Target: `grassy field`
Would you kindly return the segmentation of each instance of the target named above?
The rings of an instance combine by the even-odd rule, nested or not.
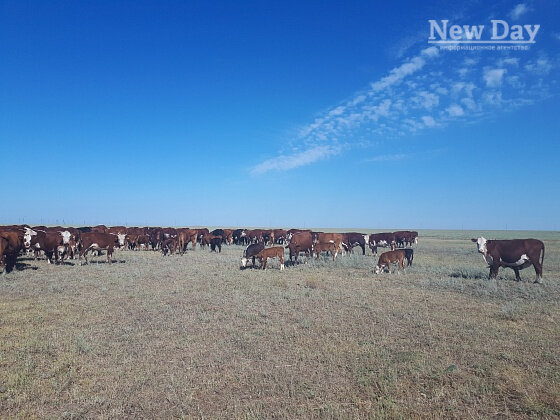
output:
[[[160,253],[116,251],[114,264],[108,266],[100,256],[89,266],[48,266],[45,261],[21,260],[20,269],[0,278],[0,418],[148,417],[153,418],[353,418],[406,417],[462,418],[475,417],[559,418],[560,410],[560,233],[493,232],[489,237],[537,237],[545,240],[544,285],[533,284],[534,268],[522,270],[523,283],[515,282],[513,270],[501,270],[497,280],[487,281],[488,270],[470,239],[477,232],[425,231],[415,249],[414,264],[405,273],[373,275],[374,257],[356,253],[333,261],[327,258],[278,270],[278,262],[271,262],[269,271],[238,269],[243,247],[225,246],[221,255],[199,250],[180,256],[162,257]]]

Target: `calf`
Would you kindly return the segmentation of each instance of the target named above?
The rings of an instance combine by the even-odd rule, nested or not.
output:
[[[316,256],[316,258],[319,258],[320,254],[325,251],[330,252],[334,261],[337,255],[339,250],[337,245],[336,244],[332,242],[327,242],[329,243],[317,243],[313,244],[313,252]]]
[[[263,243],[259,241],[259,243],[249,245],[244,251],[243,256],[241,260],[241,267],[244,268],[247,266],[248,260],[250,258],[252,258],[252,265],[254,268],[255,262],[255,258],[258,253],[262,251],[265,247]]]
[[[389,251],[381,254],[379,258],[378,263],[374,270],[375,274],[377,274],[386,269],[390,274],[392,264],[398,262],[397,273],[399,269],[404,269],[404,260],[406,257],[406,252],[402,249],[396,249],[398,250]]]
[[[81,247],[79,255],[80,266],[82,255],[85,259],[86,264],[88,263],[87,254],[89,250],[100,250],[104,249],[107,250],[107,261],[111,265],[114,248],[119,245],[119,240],[117,236],[113,234],[95,232],[81,233]]]
[[[517,282],[521,280],[519,271],[533,265],[536,273],[535,283],[542,283],[542,268],[544,257],[544,245],[542,241],[535,239],[492,240],[488,240],[482,237],[479,238],[471,240],[477,244],[478,252],[482,254],[484,259],[490,268],[489,278],[495,278],[500,267],[509,267],[514,270]]]
[[[270,248],[266,248],[259,252],[255,257],[259,260],[263,270],[265,270],[267,264],[268,258],[279,258],[280,262],[280,270],[284,269],[284,247],[272,247]]]

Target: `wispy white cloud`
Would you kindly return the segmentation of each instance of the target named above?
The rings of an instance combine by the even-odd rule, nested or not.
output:
[[[464,115],[464,113],[463,109],[460,105],[456,104],[451,104],[446,110],[451,117],[456,117]]]
[[[251,173],[256,174],[294,169],[336,156],[349,149],[398,138],[426,130],[442,129],[456,121],[474,123],[495,113],[507,111],[531,104],[548,96],[554,82],[549,76],[559,64],[558,59],[552,60],[546,55],[526,54],[517,56],[476,54],[466,58],[460,54],[440,52],[436,47],[423,48],[417,55],[403,60],[384,76],[373,82],[364,90],[357,92],[348,99],[322,112],[312,121],[297,130],[296,136],[284,145],[284,150],[252,168]]]
[[[336,147],[324,145],[315,147],[296,153],[289,155],[281,155],[267,160],[255,166],[251,172],[254,174],[261,174],[273,170],[283,171],[292,169],[322,160],[339,153],[340,149]]]
[[[491,88],[500,86],[502,82],[502,79],[507,70],[503,68],[498,68],[494,69],[485,69],[483,77],[485,81],[486,86]]]
[[[520,18],[521,16],[525,14],[530,10],[526,3],[519,3],[510,11],[509,15],[512,19],[516,20]]]

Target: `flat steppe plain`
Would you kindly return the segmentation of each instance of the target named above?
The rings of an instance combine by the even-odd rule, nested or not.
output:
[[[63,266],[48,266],[45,260],[19,259],[19,269],[0,278],[0,417],[5,418],[272,418],[427,418],[530,418],[558,418],[560,414],[560,234],[552,232],[484,232],[489,237],[535,237],[545,241],[544,284],[532,284],[535,276],[532,266],[520,272],[526,282],[516,283],[513,271],[501,269],[497,280],[487,280],[488,270],[470,239],[480,232],[420,231],[413,264],[405,273],[373,275],[376,258],[355,248],[355,253],[332,261],[329,257],[279,269],[279,263],[271,261],[269,270],[239,269],[242,246],[224,246],[221,255],[198,249],[182,255],[164,257],[158,252],[115,251],[113,265],[105,264],[105,256],[95,257],[88,266],[79,266],[76,259]]]

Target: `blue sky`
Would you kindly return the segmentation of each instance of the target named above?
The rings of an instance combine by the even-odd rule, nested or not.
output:
[[[370,228],[559,229],[560,199],[559,131],[560,2],[394,2],[380,7],[371,2],[296,2],[14,1],[0,0],[0,143],[3,160],[4,193],[0,223],[256,226]],[[509,25],[540,24],[534,43],[522,51],[446,51],[428,42],[430,19],[461,25],[484,25],[489,34],[492,18],[506,21]]]

